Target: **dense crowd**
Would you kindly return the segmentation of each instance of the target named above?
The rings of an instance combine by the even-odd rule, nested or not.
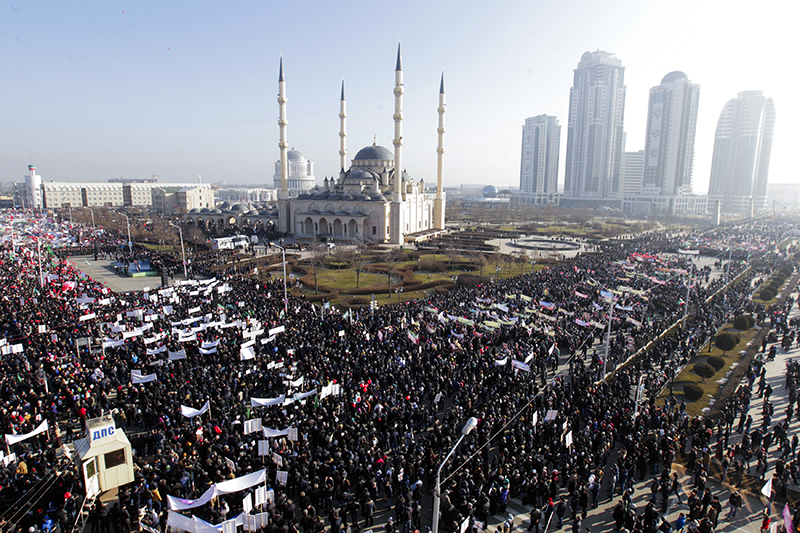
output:
[[[220,275],[215,282],[228,290],[200,294],[196,285],[185,286],[168,313],[146,293],[113,294],[62,257],[46,257],[46,273],[40,278],[31,248],[4,249],[0,265],[5,294],[0,301],[0,336],[25,349],[5,355],[0,374],[0,421],[4,433],[25,434],[47,418],[52,431],[11,447],[17,461],[0,470],[0,502],[7,509],[50,477],[61,445],[83,435],[86,420],[112,411],[118,426],[128,431],[135,455],[137,481],[120,491],[118,502],[108,508],[98,502],[92,513],[93,530],[121,532],[143,520],[164,531],[168,518],[167,495],[195,500],[211,485],[264,469],[275,497],[267,505],[270,533],[369,530],[377,513],[388,513],[387,533],[409,533],[423,528],[422,499],[432,491],[435,473],[469,416],[480,421],[444,470],[440,528],[450,533],[466,519],[478,528],[505,511],[510,497],[531,508],[529,528],[538,532],[551,520],[560,527],[571,516],[575,525],[605,498],[621,498],[612,515],[617,529],[653,532],[664,527],[661,517],[678,486],[670,465],[679,458],[691,467],[697,489],[690,497],[686,526],[708,532],[720,522],[721,504],[705,489],[712,455],[727,457],[733,476],[770,448],[747,427],[748,444],[728,446],[735,417],[747,403],[749,388],[740,388],[716,422],[687,417],[684,404],[672,398],[656,406],[656,394],[736,310],[789,326],[785,309],[762,309],[751,302],[752,280],[786,264],[787,253],[759,253],[731,268],[731,279],[747,265],[753,269],[744,280],[719,293],[724,281],[710,279],[708,269],[700,269],[688,294],[684,281],[692,267],[690,256],[656,256],[674,250],[686,236],[655,233],[644,235],[535,273],[348,316],[291,297],[285,316],[281,285],[231,273]],[[80,474],[61,474],[57,478],[58,493],[25,522],[69,531],[79,507]],[[259,324],[264,330],[284,325],[285,331],[256,344],[256,359],[241,360],[242,327],[198,328],[195,341],[181,342],[186,327],[175,321],[194,315],[206,322]],[[242,513],[244,493],[232,493],[190,512],[212,524]],[[297,439],[269,438],[270,457],[257,455],[260,433],[244,434],[244,422],[255,417],[266,428],[297,427]],[[147,345],[144,334],[98,352],[75,344],[82,337],[98,343],[145,324],[141,317],[156,315],[147,333],[161,338]],[[342,394],[271,407],[252,407],[251,400],[317,390],[335,382]],[[107,245],[126,260],[145,258],[175,267],[177,259],[137,247],[127,252],[111,241]],[[632,504],[633,482],[652,477],[653,501],[641,510]],[[661,334],[682,317],[687,304],[694,309],[685,328],[665,337]],[[209,400],[209,414],[186,419],[180,405],[198,407]],[[170,352],[184,350],[187,358],[172,361],[150,351],[163,346]],[[156,374],[153,382],[133,385],[131,370]],[[610,307],[614,309],[608,358],[603,350]],[[651,348],[632,364],[621,366],[636,350],[652,340]],[[783,478],[797,476],[797,463],[784,457]],[[746,387],[753,387],[759,373],[758,362],[747,374]],[[644,393],[639,404],[631,392],[643,376]],[[783,451],[787,434],[771,439]],[[224,265],[224,252],[207,260]],[[797,436],[787,446],[794,458]],[[279,470],[287,473],[285,484],[277,481]],[[212,353],[200,347],[219,341]],[[620,367],[610,380],[603,373]],[[795,366],[787,379],[798,379]],[[90,311],[96,319],[80,321]]]

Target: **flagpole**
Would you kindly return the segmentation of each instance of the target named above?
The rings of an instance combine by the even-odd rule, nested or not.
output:
[[[42,272],[41,253],[41,242],[39,237],[37,235],[37,253],[38,259],[39,275],[39,279],[40,287],[44,288],[43,287],[43,276]]]

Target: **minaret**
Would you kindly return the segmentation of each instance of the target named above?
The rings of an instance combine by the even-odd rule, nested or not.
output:
[[[444,85],[444,75],[442,72],[439,95],[439,104],[438,109],[439,119],[437,133],[438,131],[437,162],[437,191],[434,206],[433,227],[436,229],[444,229],[445,225],[445,204],[443,194],[443,157],[444,151],[445,115],[446,107]]]
[[[346,105],[344,87],[344,79],[342,83],[340,103],[340,110],[339,114],[340,122],[340,130],[339,134],[340,138],[340,148],[339,152],[340,158],[340,170],[344,171],[346,164],[346,156],[347,152],[346,147]]]
[[[278,228],[280,232],[288,232],[290,228],[289,218],[290,212],[288,201],[289,197],[288,184],[288,165],[287,150],[288,146],[287,131],[286,105],[287,101],[283,65],[281,55],[280,64],[280,70],[278,83],[279,87],[278,99],[279,107],[279,116],[278,123],[280,131],[280,139],[278,144],[280,151],[280,161],[281,189],[279,192],[279,221]]]
[[[402,99],[404,91],[400,43],[398,47],[395,75],[395,87],[393,92],[395,97],[394,128],[394,187],[391,208],[390,240],[391,244],[403,244],[403,237],[405,233],[404,220],[402,209],[403,188],[402,141]]]

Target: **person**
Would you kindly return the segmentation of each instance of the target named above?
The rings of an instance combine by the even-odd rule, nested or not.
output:
[[[686,518],[684,514],[685,513],[679,513],[678,517],[675,521],[674,528],[676,533],[682,533],[686,524]]]
[[[365,519],[365,527],[372,527],[374,524],[374,520],[375,504],[370,497],[364,504],[363,508],[363,512]]]
[[[768,508],[763,510],[761,525],[761,533],[765,533],[769,532],[771,520]]]
[[[559,502],[556,507],[555,511],[557,518],[557,528],[560,529],[563,527],[563,519],[566,513],[567,509],[567,504],[563,495],[562,495]]]
[[[528,530],[534,533],[540,533],[540,527],[539,527],[542,515],[541,511],[538,507],[534,505],[530,512],[530,522]]]
[[[738,509],[742,507],[743,503],[743,499],[740,493],[736,490],[730,495],[729,501],[730,509],[727,518],[728,520],[732,520],[735,516]]]
[[[626,513],[624,504],[621,499],[614,508],[612,512],[612,516],[615,521],[615,531],[619,531],[622,529]]]

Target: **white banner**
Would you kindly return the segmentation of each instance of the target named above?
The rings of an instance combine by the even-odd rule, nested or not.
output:
[[[267,407],[277,405],[282,405],[286,398],[285,394],[275,398],[251,398],[251,407]]]
[[[262,427],[262,423],[260,418],[255,419],[246,420],[244,424],[244,433],[245,435],[253,433],[259,431],[261,431]]]
[[[142,375],[140,370],[131,370],[131,380],[133,384],[141,384],[156,381],[156,374]]]
[[[185,350],[179,350],[181,351],[173,352],[168,352],[168,356],[170,361],[180,360],[181,359],[185,359],[186,355]]]
[[[48,431],[49,426],[47,419],[38,426],[32,431],[26,434],[16,435],[10,434],[6,434],[5,438],[8,445],[11,446],[18,443],[45,432]]]
[[[210,400],[207,400],[203,406],[199,410],[187,406],[181,405],[181,412],[184,417],[191,418],[201,415],[209,411],[210,407]]]
[[[250,347],[240,349],[240,358],[242,361],[251,359],[255,358],[255,354],[254,350],[252,346],[248,346]]]

